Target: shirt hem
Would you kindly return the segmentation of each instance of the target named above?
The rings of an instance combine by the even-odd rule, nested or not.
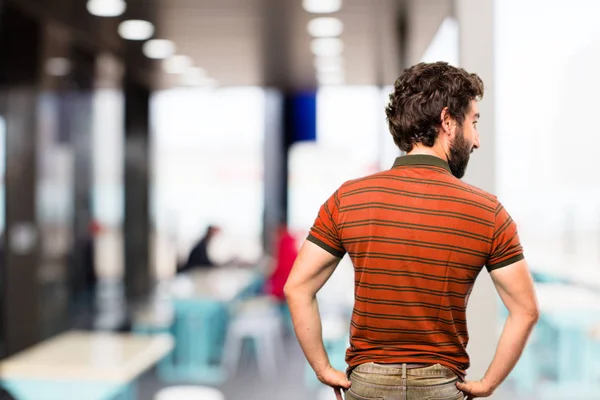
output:
[[[492,272],[491,271],[505,267],[513,264],[524,259],[525,258],[523,253],[522,253],[496,264],[486,266],[488,271]]]
[[[307,240],[315,244],[336,257],[341,258],[345,255],[345,251],[341,251],[329,245],[311,234],[309,234],[307,238]]]

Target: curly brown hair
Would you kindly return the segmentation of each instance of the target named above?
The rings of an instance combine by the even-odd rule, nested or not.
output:
[[[455,119],[459,125],[463,124],[466,114],[470,111],[470,100],[480,100],[483,96],[484,90],[483,83],[480,77],[463,69],[452,66],[445,62],[420,63],[405,70],[395,83],[394,90],[389,97],[389,103],[385,110],[390,131],[397,146],[403,151],[410,152],[416,143],[421,143],[429,147],[433,146],[438,135],[438,129],[442,122],[441,117],[442,110],[447,106],[449,115]]]

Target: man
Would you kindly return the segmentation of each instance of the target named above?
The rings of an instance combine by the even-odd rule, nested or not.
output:
[[[208,268],[213,267],[217,264],[210,258],[208,249],[211,241],[220,232],[220,228],[209,224],[204,235],[195,245],[191,251],[186,262],[182,267],[178,268],[178,272],[185,272],[195,268]]]
[[[514,367],[538,318],[538,309],[533,285],[518,237],[516,225],[496,197],[461,181],[472,151],[480,146],[477,125],[479,117],[477,101],[483,97],[483,83],[476,74],[440,62],[429,64],[421,63],[406,70],[396,82],[386,113],[393,140],[407,155],[397,159],[392,169],[344,183],[323,205],[306,241],[300,251],[285,288],[286,295],[299,342],[309,362],[321,382],[334,388],[337,398],[341,400],[341,389],[346,390],[346,399],[439,399],[450,400],[490,396]],[[467,302],[476,278],[484,265],[487,269],[509,314],[494,357],[484,377],[478,381],[464,381],[469,365],[466,314]],[[348,374],[332,369],[323,346],[316,293],[328,279],[346,251],[352,259],[355,271],[355,302],[350,329],[350,344],[346,356]]]

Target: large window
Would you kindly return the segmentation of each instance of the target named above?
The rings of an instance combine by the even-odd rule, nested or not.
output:
[[[160,248],[165,249],[174,246],[179,259],[183,259],[193,245],[202,235],[209,224],[221,226],[228,243],[236,244],[222,247],[222,253],[215,255],[222,261],[236,257],[249,260],[259,258],[264,198],[263,189],[263,153],[265,94],[262,89],[251,87],[213,90],[177,89],[156,93],[152,101],[153,129],[152,153],[153,163],[152,212]],[[163,256],[156,256],[164,261]]]
[[[598,184],[596,154],[600,144],[600,135],[594,118],[597,112],[597,94],[600,89],[600,25],[597,20],[600,10],[600,3],[594,0],[553,1],[537,0],[503,0],[495,2],[495,63],[496,79],[498,187],[501,198],[520,226],[521,235],[533,264],[538,265],[548,260],[558,260],[567,255],[576,257],[578,267],[589,261],[598,262],[600,255],[597,248],[600,241],[600,188]],[[570,267],[575,266],[570,262],[563,265]]]

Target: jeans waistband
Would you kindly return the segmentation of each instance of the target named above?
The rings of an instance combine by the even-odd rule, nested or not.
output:
[[[396,364],[392,365],[378,364],[370,362],[356,366],[354,370],[361,373],[372,374],[407,377],[408,376],[412,377],[445,378],[453,378],[457,376],[452,370],[444,366],[437,364],[426,366],[420,366],[413,364]]]

